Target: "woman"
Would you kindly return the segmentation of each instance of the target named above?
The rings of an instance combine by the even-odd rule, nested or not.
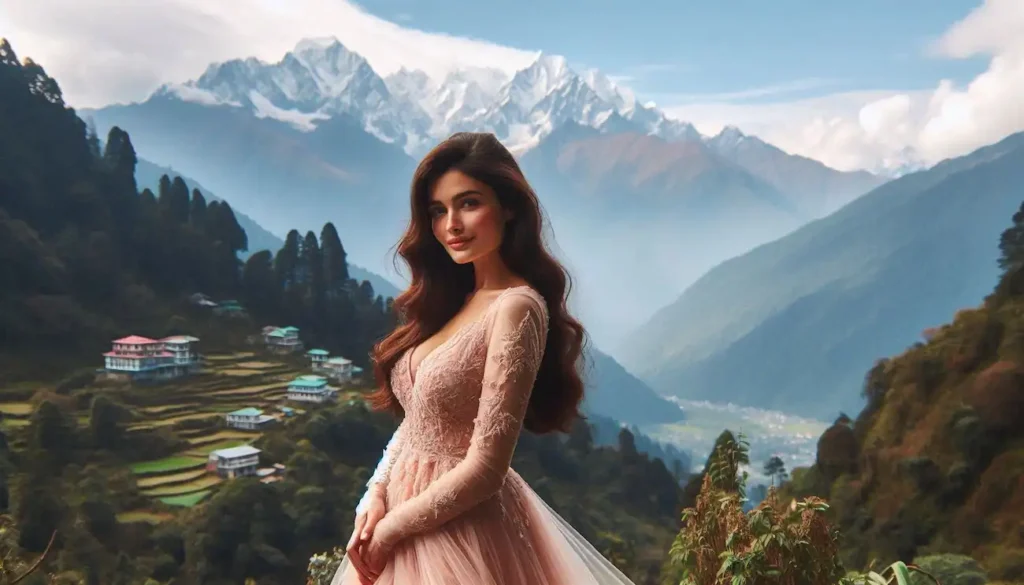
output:
[[[458,133],[434,148],[419,165],[411,189],[412,220],[397,249],[411,271],[411,286],[394,301],[405,321],[373,350],[378,390],[370,397],[375,407],[393,411],[403,419],[368,490],[344,559],[332,584],[465,585],[627,584],[631,582],[543,502],[509,465],[522,427],[538,433],[567,430],[577,416],[584,389],[577,368],[584,337],[583,327],[566,311],[568,279],[563,267],[543,248],[540,204],[511,154],[490,134]]]

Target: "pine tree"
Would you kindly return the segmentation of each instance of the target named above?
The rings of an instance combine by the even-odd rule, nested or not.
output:
[[[168,217],[173,223],[178,224],[186,223],[189,218],[189,210],[190,206],[188,186],[180,176],[176,176],[171,183],[167,202],[168,206],[167,209]]]
[[[103,160],[106,167],[111,173],[115,181],[115,188],[133,194],[137,192],[137,187],[135,179],[135,173],[137,162],[137,156],[128,134],[123,130],[116,126],[109,131],[103,155]]]
[[[300,246],[300,237],[298,231],[293,229],[289,231],[286,236],[284,244],[278,251],[275,257],[274,267],[281,290],[287,291],[293,288],[297,282],[297,274]]]
[[[321,251],[323,258],[323,269],[325,290],[328,298],[333,298],[343,293],[345,289],[345,284],[349,278],[347,262],[347,256],[335,226],[329,222],[324,225],[321,232],[320,241]]]
[[[206,227],[206,223],[207,201],[201,192],[197,189],[193,189],[190,203],[190,207],[188,215],[190,223],[202,230]]]
[[[1000,254],[998,261],[999,267],[1006,273],[1015,271],[1024,265],[1024,201],[1012,217],[1012,225],[1001,234],[999,246]]]

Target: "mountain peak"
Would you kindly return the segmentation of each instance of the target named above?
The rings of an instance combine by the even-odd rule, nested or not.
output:
[[[533,69],[542,70],[553,77],[561,77],[571,72],[567,60],[564,56],[547,54],[542,52],[538,54],[537,59],[527,69]]]
[[[326,36],[322,37],[314,37],[301,39],[294,48],[292,52],[323,51],[336,45],[344,46],[338,38],[334,36]]]
[[[736,139],[746,137],[746,136],[737,126],[733,125],[725,125],[715,138],[730,139]]]

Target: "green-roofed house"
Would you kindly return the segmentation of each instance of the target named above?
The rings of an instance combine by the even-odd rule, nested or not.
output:
[[[311,349],[305,354],[310,360],[312,369],[315,371],[321,369],[326,361],[328,360],[329,352],[323,349]]]
[[[271,423],[276,422],[276,418],[270,415],[266,415],[262,410],[253,407],[249,407],[227,413],[226,418],[227,425],[232,427],[245,430],[258,430]]]
[[[213,314],[231,317],[240,317],[246,314],[244,307],[236,300],[225,300],[217,303],[213,310]]]
[[[336,397],[337,391],[336,389],[328,385],[328,380],[324,376],[314,375],[305,375],[295,378],[289,385],[287,391],[287,400],[302,402],[322,403],[332,400]]]
[[[262,332],[265,344],[268,350],[277,353],[293,353],[302,350],[303,344],[299,336],[299,329],[293,326],[281,327],[268,326],[263,328]]]

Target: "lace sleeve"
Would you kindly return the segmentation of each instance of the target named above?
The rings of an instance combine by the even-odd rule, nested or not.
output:
[[[362,513],[367,506],[371,496],[378,494],[382,494],[387,485],[387,481],[390,475],[390,470],[395,458],[397,447],[401,432],[401,426],[398,427],[390,439],[384,451],[381,459],[377,465],[367,484],[367,489],[357,505],[356,510],[356,514]]]
[[[523,293],[509,295],[500,300],[490,332],[481,392],[471,444],[465,458],[421,493],[401,504],[387,514],[384,521],[391,523],[392,532],[399,539],[436,528],[498,492],[504,482],[518,439],[546,342],[547,330],[547,308],[532,296]]]

